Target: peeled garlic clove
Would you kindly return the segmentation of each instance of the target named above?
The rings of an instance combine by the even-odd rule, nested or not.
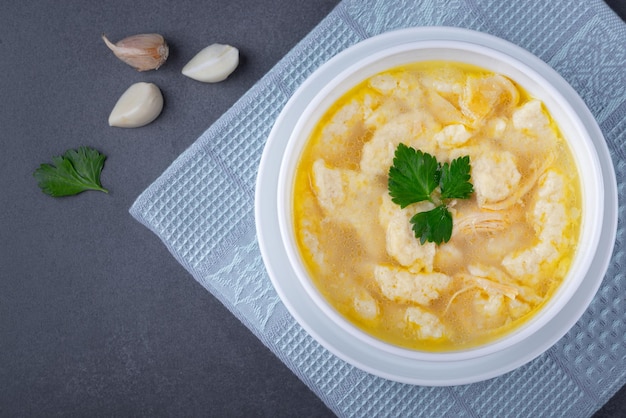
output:
[[[213,83],[223,81],[235,70],[239,63],[239,50],[229,45],[215,43],[207,47],[202,50],[183,67],[182,74],[186,76],[199,81]]]
[[[105,43],[119,59],[131,66],[139,71],[145,71],[159,68],[167,60],[169,53],[169,48],[164,38],[158,34],[153,33],[149,34],[144,34],[134,35],[123,39],[114,44],[104,35],[101,36]]]
[[[130,128],[140,127],[146,125],[156,119],[162,111],[163,105],[163,97],[160,90],[156,85],[151,83],[140,82],[132,85],[126,90],[118,100],[111,113],[108,120],[109,125],[117,127]]]

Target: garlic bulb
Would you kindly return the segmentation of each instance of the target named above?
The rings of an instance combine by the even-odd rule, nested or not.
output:
[[[149,34],[140,34],[131,36],[123,39],[114,44],[104,35],[101,36],[105,43],[119,59],[131,66],[139,71],[145,71],[159,68],[167,60],[169,53],[169,48],[164,38],[158,34],[153,33]]]
[[[186,76],[199,81],[213,83],[223,81],[235,70],[239,63],[239,52],[237,48],[227,45],[215,43],[203,49],[197,54],[186,64],[182,70],[182,74]]]
[[[146,125],[156,119],[162,111],[163,105],[163,97],[160,90],[156,85],[151,83],[140,82],[132,85],[126,90],[118,100],[111,113],[108,120],[109,125],[117,127],[130,128],[140,127]]]

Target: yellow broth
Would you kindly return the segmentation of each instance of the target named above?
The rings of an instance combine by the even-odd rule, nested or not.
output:
[[[511,79],[462,63],[435,61],[407,65],[378,74],[354,87],[329,108],[312,133],[298,163],[294,186],[293,215],[299,250],[315,285],[336,310],[370,335],[399,346],[426,351],[447,351],[478,346],[507,334],[529,320],[555,292],[567,274],[576,249],[580,226],[581,196],[578,172],[567,144],[542,103],[532,97]],[[388,172],[397,144],[402,143],[432,154],[442,163],[464,155],[470,156],[475,193],[468,199],[447,202],[453,217],[453,236],[447,244],[421,243],[414,236],[409,220],[413,214],[432,208],[421,202],[402,209],[391,201],[387,190]]]

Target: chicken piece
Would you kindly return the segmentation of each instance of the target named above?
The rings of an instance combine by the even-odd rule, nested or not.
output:
[[[492,152],[481,155],[472,162],[472,167],[471,174],[478,204],[481,208],[486,204],[502,201],[510,195],[511,195],[518,185],[521,177],[516,164],[515,157],[509,151],[502,151],[500,152]]]
[[[463,284],[462,288],[453,294],[449,300],[445,309],[446,313],[456,298],[463,293],[470,292],[474,294],[473,299],[474,310],[482,314],[492,317],[497,314],[503,314],[502,308],[505,306],[505,296],[509,300],[515,300],[519,292],[516,286],[509,284],[505,273],[495,268],[479,265],[472,265],[467,268],[470,274],[462,273],[455,276]]]
[[[510,299],[515,299],[519,292],[517,288],[513,286],[500,283],[489,278],[484,277],[480,277],[472,275],[465,275],[464,278],[465,283],[470,286],[475,286],[486,292],[490,294],[497,294],[505,296]]]
[[[428,108],[430,112],[436,120],[445,125],[454,124],[458,124],[466,122],[466,119],[462,112],[449,101],[434,91],[430,91],[427,98]]]
[[[543,159],[540,165],[531,167],[531,172],[515,189],[507,198],[497,202],[486,202],[482,204],[482,208],[496,211],[507,209],[513,205],[518,203],[537,183],[539,179],[545,172],[555,159],[554,154],[550,153],[547,158]]]
[[[468,293],[469,300],[465,299],[465,304],[460,304],[462,315],[467,321],[471,321],[471,326],[480,329],[492,329],[502,326],[511,317],[509,307],[511,302],[516,302],[520,291],[517,286],[511,283],[511,279],[503,271],[493,267],[475,264],[468,267],[469,274],[463,273],[455,276],[463,282],[464,287],[455,293],[449,301],[445,311],[447,311],[456,297],[463,293]],[[514,303],[517,308],[520,303]]]
[[[481,319],[476,321],[475,325],[481,328],[496,328],[501,326],[512,320],[516,320],[531,311],[530,304],[518,298],[512,299],[508,298],[504,295],[493,292],[475,293],[473,303],[475,311],[481,315]]]
[[[510,277],[503,271],[495,267],[476,263],[468,266],[468,272],[473,276],[483,278],[487,278],[494,281],[498,283],[506,284],[510,284],[512,281]]]
[[[518,103],[519,99],[519,92],[513,83],[505,77],[498,74],[479,77],[475,76],[468,76],[460,100],[460,106],[464,115],[476,125],[492,114],[504,112]]]
[[[408,302],[426,305],[439,297],[441,292],[449,288],[452,282],[451,278],[444,274],[435,272],[429,273],[421,273],[413,274],[406,270],[377,264],[374,268],[374,278],[379,286],[382,293],[386,298],[399,302]]]
[[[511,224],[506,216],[506,215],[500,212],[490,211],[475,211],[467,213],[459,211],[454,220],[452,235],[454,237],[460,234],[467,235],[485,232],[492,232],[504,230]]]
[[[449,125],[444,127],[441,131],[434,135],[433,140],[442,148],[447,149],[459,147],[465,144],[473,135],[468,131],[464,125],[460,124],[455,124],[453,125]]]
[[[371,321],[376,319],[380,315],[380,310],[378,304],[376,300],[370,293],[363,289],[361,289],[354,296],[352,300],[355,311],[360,317],[366,320]]]
[[[386,252],[403,266],[407,267],[410,272],[415,273],[422,271],[431,272],[433,268],[433,262],[436,252],[436,245],[431,242],[420,244],[411,227],[410,218],[415,213],[432,209],[435,206],[429,202],[421,202],[411,205],[404,209],[392,202],[391,198],[387,192],[383,193],[382,202],[379,212],[379,217],[380,223],[386,233]]]
[[[538,240],[537,244],[516,254],[509,254],[503,259],[502,264],[510,274],[516,277],[530,276],[529,281],[534,281],[542,263],[557,261],[559,253],[558,249],[565,241],[564,232],[568,224],[565,202],[564,182],[562,176],[551,169],[541,178],[537,192],[537,200],[534,207],[531,220],[534,226]]]
[[[487,330],[491,330],[496,329],[506,324],[510,321],[518,318],[530,311],[530,307],[526,302],[509,298],[499,291],[494,291],[492,287],[488,287],[484,289],[471,285],[454,294],[455,297],[462,293],[466,293],[462,303],[457,304],[455,308],[456,314],[465,327],[470,329]],[[451,300],[446,308],[446,312],[450,307],[452,301]]]
[[[405,320],[414,331],[416,337],[423,340],[428,339],[439,339],[445,336],[445,328],[443,324],[437,316],[419,307],[408,307],[405,312]]]
[[[515,282],[513,278],[499,268],[480,264],[471,264],[468,268],[469,273],[476,278],[489,280],[490,283],[483,282],[478,285],[484,290],[490,290],[496,293],[500,293],[508,297],[508,302],[521,299],[535,305],[541,302],[544,299],[537,295],[534,290],[526,286],[521,285]]]

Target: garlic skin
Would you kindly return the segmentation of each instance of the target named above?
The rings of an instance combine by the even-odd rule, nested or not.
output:
[[[111,113],[108,120],[109,125],[114,127],[133,128],[144,126],[156,119],[161,113],[163,106],[163,97],[161,91],[155,84],[151,83],[140,82],[132,85],[126,90],[118,100]]]
[[[203,49],[199,52],[186,64],[182,70],[183,75],[201,82],[216,83],[224,80],[235,70],[239,63],[239,50],[233,46],[215,43]]]
[[[121,40],[114,44],[103,34],[102,37],[105,43],[119,59],[139,71],[145,71],[157,69],[164,64],[168,57],[169,53],[169,48],[163,36],[154,33],[148,34],[141,34],[130,36]]]

